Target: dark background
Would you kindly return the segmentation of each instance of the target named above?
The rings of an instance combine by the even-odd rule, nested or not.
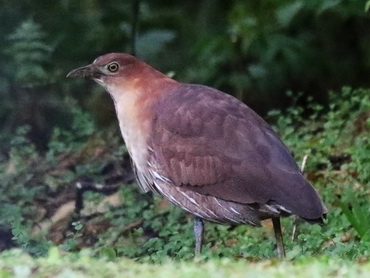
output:
[[[0,132],[4,142],[18,126],[26,124],[31,126],[29,136],[41,149],[46,146],[52,129],[56,126],[67,128],[70,124],[70,111],[63,101],[66,96],[74,97],[82,108],[92,112],[99,126],[115,125],[113,106],[108,96],[92,82],[65,79],[66,72],[74,68],[91,62],[101,54],[111,52],[126,52],[133,53],[163,72],[174,74],[174,78],[186,82],[206,84],[237,96],[263,116],[271,109],[286,107],[291,104],[285,93],[290,90],[294,93],[302,92],[321,104],[328,105],[327,92],[347,85],[355,87],[368,87],[370,83],[370,15],[364,11],[365,1],[277,0],[225,1],[221,0],[177,1],[112,0],[108,1],[88,0],[75,1],[69,0],[48,1],[34,0],[23,0],[7,1],[2,0],[0,14],[0,34],[1,38],[0,53]]]

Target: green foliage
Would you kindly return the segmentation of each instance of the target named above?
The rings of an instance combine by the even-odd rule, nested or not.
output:
[[[48,145],[48,150],[47,157],[54,158],[59,154],[73,151],[80,148],[86,144],[86,139],[93,134],[96,130],[92,115],[83,111],[79,108],[77,103],[74,99],[70,98],[66,98],[64,102],[66,107],[68,107],[71,114],[72,119],[70,129],[63,129],[55,126]]]
[[[68,252],[69,251],[74,251],[78,250],[78,239],[82,237],[83,236],[82,232],[81,232],[83,228],[83,224],[79,221],[75,222],[72,222],[73,229],[74,230],[67,233],[66,236],[67,239],[63,242],[63,244],[59,246],[60,249]]]
[[[76,106],[76,102],[71,99],[67,99],[66,103],[71,109],[71,114],[72,122],[70,130],[64,130],[56,128],[50,141],[48,151],[44,153],[40,153],[32,142],[26,137],[30,130],[28,126],[19,127],[13,136],[9,144],[11,148],[6,156],[0,156],[0,176],[1,180],[0,189],[0,227],[12,229],[13,239],[16,244],[32,254],[39,255],[45,254],[50,244],[43,233],[35,234],[33,230],[42,216],[42,212],[39,203],[42,199],[47,197],[48,192],[58,190],[58,188],[70,183],[81,174],[78,168],[70,170],[66,169],[60,173],[54,171],[67,158],[74,160],[74,156],[78,156],[85,152],[90,143],[88,139],[96,131],[91,116]],[[81,228],[77,221],[74,229],[78,232]],[[101,166],[90,170],[90,172],[99,171]],[[88,174],[87,167],[83,167],[84,174]],[[80,235],[78,233],[72,236],[77,239]]]
[[[15,80],[19,85],[32,87],[37,85],[41,85],[46,83],[50,83],[52,77],[47,69],[47,66],[50,60],[50,54],[53,49],[44,41],[45,33],[41,30],[41,26],[31,19],[22,22],[20,26],[13,33],[8,36],[8,40],[11,42],[11,46],[7,50],[8,55],[12,58],[15,68]]]
[[[0,131],[3,135],[4,139],[1,145],[1,150],[6,150],[8,146],[3,143],[10,140],[5,136],[11,134],[21,126],[28,125],[30,128],[28,135],[32,142],[36,143],[38,148],[45,146],[50,131],[55,123],[60,121],[59,116],[68,114],[61,111],[58,101],[61,100],[51,89],[55,86],[56,80],[56,73],[55,66],[52,62],[52,53],[56,45],[47,41],[47,33],[43,31],[43,27],[32,19],[28,19],[20,22],[18,27],[9,34],[6,35],[6,48],[2,50],[6,56],[6,61],[3,62],[4,66],[3,80],[5,85],[1,86],[2,82],[0,78],[0,92],[4,105],[0,104]]]
[[[306,257],[296,261],[288,261],[266,260],[259,262],[241,260],[217,259],[206,261],[199,259],[192,261],[166,261],[161,264],[142,263],[125,258],[120,258],[112,262],[104,258],[94,258],[89,250],[84,250],[76,254],[69,253],[63,254],[53,247],[45,258],[33,258],[17,249],[0,254],[0,277],[61,277],[80,278],[87,277],[91,278],[133,277],[160,277],[167,278],[197,277],[201,278],[218,277],[252,277],[261,278],[266,277],[279,278],[283,277],[292,278],[328,277],[365,278],[369,276],[370,268],[369,262],[361,263],[324,256],[315,258]]]
[[[276,118],[275,128],[289,147],[294,151],[297,161],[301,161],[304,155],[309,154],[305,172],[323,196],[329,210],[327,224],[322,227],[300,224],[298,237],[295,242],[288,239],[292,226],[292,219],[283,219],[286,236],[287,257],[291,259],[297,259],[306,255],[328,254],[340,257],[354,259],[368,254],[369,245],[364,235],[360,233],[361,241],[354,235],[352,229],[356,230],[360,224],[363,231],[367,230],[369,223],[364,217],[368,212],[368,173],[370,164],[366,163],[369,156],[364,153],[364,141],[369,139],[368,125],[359,131],[355,126],[368,121],[361,116],[369,110],[369,90],[344,88],[341,92],[331,92],[330,97],[331,104],[328,108],[314,103],[312,99],[307,100],[308,110],[299,105],[302,97],[290,95],[293,101],[292,107],[284,111],[272,111],[269,116]],[[108,246],[110,252],[118,256],[125,256],[139,259],[140,261],[163,262],[168,256],[175,259],[192,259],[194,244],[191,219],[186,217],[181,210],[170,205],[164,206],[161,198],[155,196],[154,201],[145,199],[130,187],[123,187],[120,192],[125,200],[123,207],[114,209],[106,214],[112,225],[107,232],[99,235],[99,241],[96,246],[103,249],[103,254]],[[275,256],[272,230],[256,229],[245,226],[234,227],[206,223],[205,244],[202,254],[203,258],[235,257],[234,256],[266,258]],[[144,223],[138,228],[127,230],[138,218]],[[355,213],[355,223],[346,209],[349,204],[352,208],[348,211]],[[356,143],[357,138],[364,138]]]
[[[353,45],[345,51],[347,39],[345,22],[349,22],[350,18],[357,18],[351,23],[361,25],[365,18],[361,1],[314,1],[310,0],[290,1],[283,0],[279,1],[264,0],[251,2],[241,1],[235,1],[227,11],[228,27],[224,32],[216,32],[199,41],[193,51],[195,60],[186,71],[188,80],[208,84],[219,87],[244,100],[259,111],[267,112],[265,104],[273,102],[275,107],[283,105],[288,100],[284,96],[284,92],[288,89],[296,91],[308,92],[322,103],[327,101],[327,89],[339,88],[345,84],[355,84],[359,76],[345,70],[350,68],[355,71],[359,68],[357,63],[352,64],[351,54],[345,58],[343,53],[351,52],[361,56],[362,50],[353,50]]]
[[[369,209],[367,203],[360,203],[358,199],[352,191],[348,190],[346,197],[347,198],[346,202],[342,201],[339,202],[341,208],[343,212],[355,230],[358,234],[362,241],[370,241],[370,222],[368,217],[369,213]]]
[[[324,183],[323,191],[324,199],[329,200],[338,206],[342,212],[363,242],[369,239],[370,222],[367,216],[369,212],[369,198],[370,166],[369,137],[370,131],[369,127],[370,109],[370,91],[362,89],[354,90],[344,87],[341,92],[330,92],[330,104],[327,109],[308,100],[308,108],[312,111],[309,118],[304,117],[302,107],[294,106],[288,109],[287,114],[277,111],[270,112],[270,116],[278,116],[276,127],[286,143],[295,153],[298,161],[302,161],[303,155],[308,154],[308,161],[305,172],[314,172],[316,176],[322,175],[324,179],[318,179],[318,183]],[[339,225],[346,226],[343,222]]]
[[[365,1],[333,1],[303,0],[291,1],[283,0],[239,1],[203,0],[196,3],[138,0],[101,2],[94,0],[68,1],[52,1],[46,5],[43,0],[28,1],[17,0],[2,3],[0,33],[5,42],[0,48],[0,98],[0,131],[6,134],[25,124],[30,125],[32,129],[31,140],[44,149],[55,124],[62,129],[68,126],[67,112],[59,105],[65,96],[72,96],[84,107],[92,111],[97,118],[110,113],[101,109],[111,105],[103,94],[90,95],[92,83],[65,80],[66,73],[75,67],[86,64],[102,53],[116,51],[130,52],[134,44],[138,56],[164,72],[172,72],[181,81],[207,84],[221,89],[242,99],[259,112],[265,113],[273,107],[285,107],[288,101],[284,94],[287,89],[313,95],[323,104],[327,103],[327,90],[337,89],[346,84],[356,87],[369,85],[369,41],[366,37],[370,22],[368,16],[364,11]],[[103,126],[114,121],[114,115],[98,123]],[[132,8],[139,2],[138,18]],[[18,111],[33,111],[19,115]],[[132,35],[137,33],[135,42]]]
[[[28,129],[26,126],[18,129],[17,133],[11,142],[12,148],[10,151],[8,160],[0,159],[1,178],[2,182],[0,188],[0,213],[1,217],[0,222],[0,227],[5,228],[11,228],[14,241],[28,252],[37,255],[44,255],[49,246],[42,236],[37,238],[31,236],[31,228],[29,218],[36,214],[36,207],[34,203],[35,199],[43,192],[43,187],[34,180],[36,174],[35,164],[39,158],[35,150],[34,145],[29,142],[24,136]]]
[[[286,246],[288,258],[296,260],[304,256],[323,254],[354,260],[367,255],[370,246],[368,232],[370,224],[367,218],[369,211],[369,156],[368,149],[369,131],[370,91],[363,89],[353,90],[348,87],[339,92],[330,92],[330,106],[326,107],[317,104],[311,99],[306,100],[306,110],[301,105],[303,96],[289,93],[293,105],[285,111],[274,110],[269,114],[275,123],[275,128],[300,162],[308,154],[304,172],[322,195],[329,210],[327,222],[323,227],[300,224],[297,240],[293,241],[289,239],[292,228],[292,218],[283,219]],[[40,153],[26,137],[29,127],[20,128],[10,143],[12,147],[7,157],[2,157],[0,161],[2,183],[0,189],[1,207],[1,226],[11,228],[15,242],[26,251],[38,255],[44,254],[51,244],[45,233],[36,235],[31,232],[36,223],[40,204],[35,200],[47,198],[50,192],[57,193],[63,187],[73,186],[75,179],[84,175],[90,176],[97,182],[103,182],[102,172],[108,162],[121,160],[126,150],[120,146],[122,142],[117,134],[113,136],[109,133],[97,133],[91,115],[80,109],[75,101],[67,98],[66,103],[71,110],[71,126],[69,130],[55,128],[46,152]],[[88,243],[95,255],[113,261],[123,256],[146,262],[162,263],[169,258],[185,260],[192,258],[194,245],[192,219],[181,210],[164,201],[161,197],[139,193],[136,186],[121,186],[118,194],[122,202],[121,206],[115,206],[91,219],[73,218],[71,229],[66,232],[66,237],[59,248],[74,253]],[[246,226],[232,227],[206,223],[205,242],[201,258],[208,260],[221,257],[270,258],[275,256],[273,232],[268,224],[263,230]],[[84,200],[97,206],[103,197],[97,193],[85,193]],[[98,233],[90,235],[87,228],[92,225],[98,227]],[[95,153],[103,147],[106,154],[97,158]]]
[[[289,147],[293,148],[297,161],[302,161],[304,155],[309,154],[308,165],[308,171],[322,167],[333,168],[333,158],[340,156],[352,155],[352,164],[350,163],[343,167],[348,167],[352,165],[359,172],[360,176],[365,175],[361,180],[365,182],[368,177],[368,163],[364,163],[368,157],[363,148],[367,149],[366,144],[362,144],[366,139],[368,134],[366,129],[359,134],[356,134],[356,120],[363,121],[357,125],[363,125],[366,118],[361,120],[361,113],[366,113],[370,108],[369,91],[361,89],[357,90],[353,90],[349,88],[343,88],[341,92],[331,92],[329,96],[330,105],[326,108],[313,102],[311,98],[307,99],[306,109],[298,105],[300,95],[294,96],[292,106],[284,113],[278,110],[270,111],[269,116],[276,119],[275,128]],[[310,114],[308,118],[304,115],[308,110]]]
[[[74,214],[62,242],[52,242],[48,231],[37,234],[34,231],[44,217],[43,208],[51,196],[64,196],[64,189],[73,188],[75,180],[86,174],[96,182],[104,182],[103,173],[109,163],[119,163],[126,151],[116,130],[105,129],[115,116],[96,124],[94,119],[110,113],[103,109],[113,106],[99,89],[91,89],[92,83],[65,80],[65,75],[70,69],[91,62],[100,52],[128,51],[136,44],[136,54],[163,71],[175,73],[175,78],[192,83],[201,83],[220,88],[246,101],[260,112],[292,102],[287,109],[271,111],[270,118],[276,124],[274,126],[300,163],[308,155],[304,172],[323,196],[329,209],[327,224],[322,227],[301,224],[296,241],[290,240],[293,219],[282,219],[288,258],[297,261],[306,255],[324,255],[355,260],[369,256],[370,90],[348,88],[338,91],[343,84],[369,87],[369,16],[364,12],[364,1],[318,1],[307,0],[220,1],[206,0],[197,2],[140,1],[139,22],[136,22],[131,6],[138,0],[104,2],[94,0],[45,2],[44,0],[4,2],[0,14],[0,33],[6,43],[0,47],[0,229],[10,229],[16,245],[32,255],[45,255],[50,246],[56,244],[70,256],[79,256],[78,250],[91,246],[91,254],[113,262],[124,256],[143,262],[162,263],[169,259],[190,260],[193,256],[192,218],[159,197],[140,193],[135,186],[123,185],[119,192],[122,204],[96,216],[79,217]],[[206,223],[205,246],[200,261],[223,257],[258,259],[275,257],[273,234],[268,223],[265,228],[256,229],[247,226],[229,227]],[[84,198],[96,207],[104,197],[97,193],[85,193]],[[46,260],[59,263],[61,259],[56,249],[52,249]],[[18,270],[0,270],[0,276],[23,272]],[[138,26],[137,42],[132,41],[133,26]],[[97,233],[88,233],[91,223],[100,228]],[[324,258],[317,271],[323,271],[329,263]],[[171,276],[178,266],[169,266]],[[366,1],[365,10],[369,10],[370,2]],[[93,96],[90,92],[96,90],[99,92]],[[291,89],[286,98],[284,92]],[[195,272],[199,265],[192,266]]]

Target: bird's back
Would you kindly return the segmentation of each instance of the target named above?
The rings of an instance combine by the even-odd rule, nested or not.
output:
[[[327,212],[319,196],[302,174],[288,150],[265,121],[258,116],[254,111],[238,100],[217,90],[205,86],[184,84],[170,90],[157,101],[153,108],[154,118],[149,143],[150,147],[153,151],[148,161],[156,165],[156,173],[168,181],[179,190],[185,192],[194,192],[205,196],[209,196],[263,210],[269,209],[286,213],[296,214],[307,220],[320,222],[323,215]]]

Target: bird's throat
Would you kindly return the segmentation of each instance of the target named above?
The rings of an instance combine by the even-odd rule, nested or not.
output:
[[[143,102],[141,99],[141,92],[138,92],[133,89],[127,89],[123,92],[109,91],[114,101],[116,113],[121,133],[125,142],[125,144],[132,159],[138,169],[144,171],[147,160],[148,153],[147,148],[147,142],[150,131],[150,127],[149,125],[152,120],[149,110],[148,103]]]

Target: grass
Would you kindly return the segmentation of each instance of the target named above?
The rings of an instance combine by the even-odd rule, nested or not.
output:
[[[215,278],[222,277],[251,277],[255,278],[276,277],[286,278],[291,277],[303,278],[322,277],[370,277],[370,263],[355,263],[348,260],[336,259],[325,257],[308,257],[295,261],[266,260],[258,262],[249,262],[245,260],[217,259],[206,261],[202,257],[189,261],[176,262],[168,260],[161,264],[141,263],[125,258],[120,258],[113,261],[109,261],[103,258],[97,259],[86,249],[77,254],[68,253],[62,254],[56,248],[52,248],[46,257],[34,258],[18,249],[4,252],[0,255],[0,278],[13,277],[17,278],[32,277],[59,277],[78,278],[87,277],[91,278],[138,277],[159,277],[164,278],[169,277],[173,278],[190,277],[204,278],[209,277]]]
[[[333,93],[330,107],[323,107],[308,101],[304,108],[298,105],[299,99],[286,111],[274,111],[269,115],[275,118],[275,129],[293,152],[298,163],[307,155],[305,174],[322,196],[329,210],[326,222],[322,227],[305,223],[299,224],[296,241],[290,240],[293,218],[282,219],[282,224],[288,260],[280,261],[276,259],[275,242],[271,225],[267,221],[262,229],[245,226],[231,227],[207,223],[202,257],[193,259],[194,241],[191,218],[180,209],[169,204],[160,197],[149,194],[140,194],[136,186],[123,184],[117,193],[119,205],[110,205],[103,211],[95,211],[89,214],[69,215],[37,235],[34,228],[44,226],[64,205],[74,201],[73,192],[75,181],[84,176],[102,184],[124,170],[122,164],[125,151],[120,138],[113,133],[99,134],[89,116],[74,105],[72,111],[74,121],[70,130],[55,129],[46,153],[41,153],[26,139],[27,128],[20,129],[10,143],[11,149],[7,156],[0,156],[0,228],[8,231],[18,249],[3,251],[0,255],[0,277],[213,277],[370,277],[370,222],[369,218],[370,174],[370,90],[344,88],[341,92]],[[85,192],[84,197],[86,209],[99,207],[106,196],[95,192]]]

